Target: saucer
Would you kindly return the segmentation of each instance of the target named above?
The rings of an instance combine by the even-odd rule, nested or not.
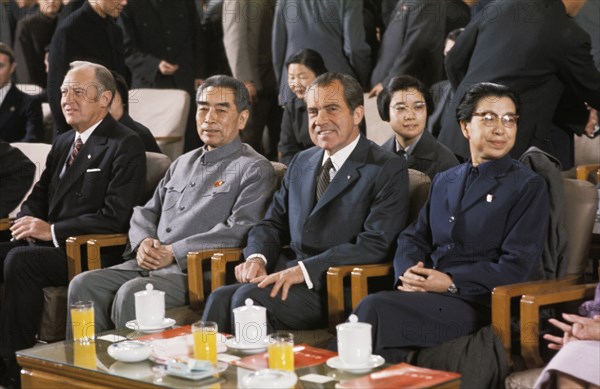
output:
[[[249,344],[237,342],[234,337],[232,337],[227,339],[225,343],[227,347],[240,352],[247,353],[256,353],[264,351],[267,349],[267,345],[265,341],[262,346],[260,343],[254,344]]]
[[[384,364],[386,359],[378,355],[371,355],[367,364],[363,365],[347,365],[342,362],[339,356],[333,357],[326,361],[327,366],[338,370],[347,372],[357,374],[365,373],[371,370]]]
[[[126,327],[130,329],[148,333],[158,332],[171,327],[176,324],[176,320],[169,318],[165,318],[161,324],[156,326],[142,326],[137,323],[137,320],[131,320],[126,323]]]
[[[167,375],[171,375],[192,380],[200,380],[204,378],[210,377],[218,373],[224,372],[228,367],[228,363],[224,362],[218,361],[216,366],[209,370],[205,370],[196,372],[186,373],[182,373],[175,371],[171,371],[167,370]]]

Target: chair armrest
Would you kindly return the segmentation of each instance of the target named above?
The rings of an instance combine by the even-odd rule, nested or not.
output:
[[[81,252],[80,250],[81,246],[87,244],[88,240],[95,239],[103,235],[95,234],[86,234],[88,235],[83,235],[71,237],[67,238],[66,243],[66,252],[68,269],[68,273],[69,281],[76,275],[82,272]]]
[[[367,296],[368,292],[368,278],[387,275],[393,271],[393,265],[390,261],[390,263],[356,266],[353,270],[351,274],[352,305],[353,310],[363,298]]]
[[[327,283],[328,313],[328,323],[330,330],[334,330],[336,325],[344,320],[344,278],[350,275],[350,274],[356,265],[345,265],[343,266],[329,267],[326,275]]]
[[[587,181],[591,172],[596,172],[596,176],[595,178],[599,179],[600,177],[600,164],[590,164],[588,165],[581,165],[577,166],[576,171],[576,176],[578,180],[582,180]]]
[[[539,348],[539,313],[540,307],[560,303],[579,300],[587,298],[593,298],[596,287],[596,284],[588,284],[584,285],[580,285],[560,287],[553,291],[545,293],[527,294],[522,297],[520,301],[521,335],[521,353],[525,361],[527,368],[541,367],[545,364],[540,355]]]
[[[501,340],[509,365],[512,365],[511,340],[511,299],[525,294],[538,293],[546,291],[551,291],[561,287],[575,284],[577,277],[573,276],[558,280],[544,280],[504,285],[494,288],[491,299],[492,305],[492,325],[497,335]]]
[[[12,218],[8,218],[0,218],[0,231],[5,231],[9,229],[14,219]]]
[[[241,253],[241,249],[232,249],[220,250],[217,254],[213,248],[209,250],[205,250],[189,252],[187,256],[189,298],[191,310],[199,311],[202,309],[202,305],[205,300],[204,292],[203,271],[203,263],[211,259],[215,255],[230,250],[237,250]]]
[[[226,279],[226,269],[227,263],[234,262],[241,262],[243,258],[243,248],[232,248],[230,249],[224,249],[217,251],[213,251],[214,253],[211,258],[211,291],[215,290],[219,287],[225,285]]]
[[[95,270],[101,268],[101,248],[108,247],[121,246],[126,244],[128,240],[127,234],[98,234],[87,240],[87,258],[88,270]]]

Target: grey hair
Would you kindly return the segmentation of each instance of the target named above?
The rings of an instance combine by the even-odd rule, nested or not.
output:
[[[116,92],[116,82],[113,76],[109,70],[105,66],[95,63],[87,61],[74,61],[70,63],[70,70],[85,68],[89,68],[93,69],[95,73],[95,77],[98,84],[99,93],[98,95],[105,91],[110,91],[112,96],[109,105],[111,104]]]

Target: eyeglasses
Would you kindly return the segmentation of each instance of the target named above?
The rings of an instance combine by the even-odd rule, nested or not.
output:
[[[400,103],[393,106],[392,108],[395,112],[400,114],[407,113],[409,109],[416,113],[421,113],[425,111],[426,109],[426,103],[424,102],[415,102],[412,107],[408,105]]]
[[[516,126],[519,115],[515,114],[505,114],[500,116],[493,112],[476,112],[471,115],[476,116],[482,117],[482,121],[484,126],[491,127],[495,126],[498,122],[498,119],[500,119],[504,127],[508,128],[512,128]]]

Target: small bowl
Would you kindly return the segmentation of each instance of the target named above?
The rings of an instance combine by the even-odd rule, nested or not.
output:
[[[149,344],[139,341],[125,341],[111,344],[107,350],[108,354],[113,358],[119,361],[126,362],[138,362],[147,359],[150,355],[152,350]]]

